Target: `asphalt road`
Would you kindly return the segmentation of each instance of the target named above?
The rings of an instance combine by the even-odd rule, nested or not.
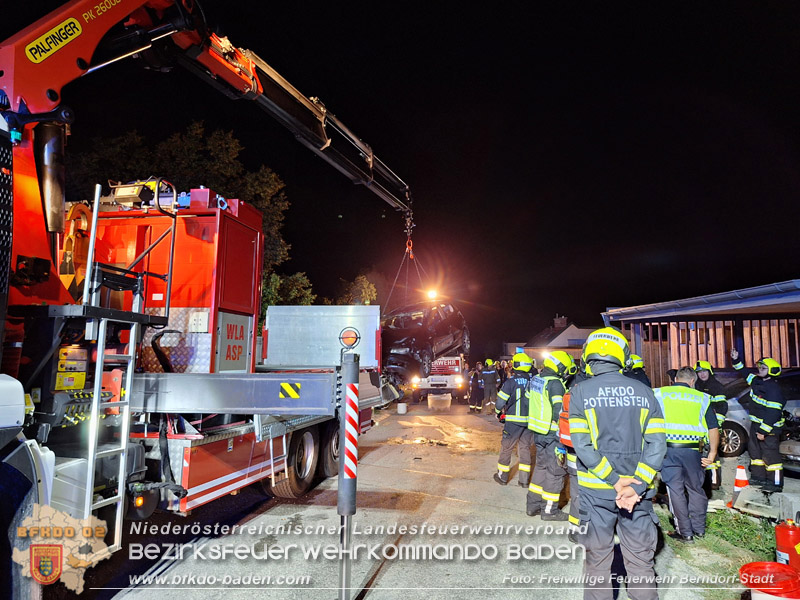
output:
[[[449,598],[456,594],[476,594],[483,598],[555,598],[566,600],[582,598],[582,547],[570,543],[560,525],[525,516],[525,490],[513,483],[502,488],[493,481],[502,426],[492,416],[468,414],[466,405],[455,406],[448,412],[430,412],[422,405],[411,405],[407,415],[398,415],[395,406],[376,414],[377,426],[361,437],[359,451],[357,513],[353,518],[355,558],[352,563],[350,598],[359,599]],[[256,485],[195,510],[188,518],[156,513],[147,523],[149,530],[125,534],[123,550],[87,573],[87,590],[81,598],[167,599],[252,597],[257,594],[273,598],[306,600],[338,597],[339,587],[337,480],[325,480],[299,501],[268,499]],[[679,579],[689,571],[667,546],[657,554],[657,575]],[[677,581],[671,586],[662,584],[659,597],[668,600],[701,598],[701,592]],[[180,534],[159,532],[164,525],[187,527]],[[61,597],[56,586],[50,586],[44,600]],[[222,532],[221,525],[238,526],[244,530]]]

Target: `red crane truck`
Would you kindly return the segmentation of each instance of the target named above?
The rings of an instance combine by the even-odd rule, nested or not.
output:
[[[379,379],[380,335],[377,307],[353,307],[348,313],[301,315],[321,337],[314,342],[326,351],[324,362],[257,366],[256,350],[262,249],[261,216],[252,206],[199,187],[181,194],[162,179],[115,186],[104,196],[99,185],[92,203],[65,206],[63,160],[66,132],[75,116],[60,102],[65,84],[129,57],[145,58],[151,67],[167,56],[231,98],[248,100],[287,127],[297,139],[354,182],[363,185],[411,220],[409,188],[318,100],[305,97],[252,51],[240,49],[209,30],[198,4],[190,0],[71,0],[0,44],[0,426],[0,494],[11,503],[13,518],[1,524],[5,530],[24,519],[34,504],[46,504],[82,519],[104,511],[109,524],[108,553],[120,549],[123,514],[143,519],[158,506],[183,513],[258,480],[274,495],[296,497],[307,489],[316,471],[332,476],[335,466],[339,376],[335,359],[343,345],[355,342],[362,357],[361,426],[370,424],[370,406],[391,400],[397,393]],[[279,335],[280,311],[276,309],[264,347],[289,349],[293,336]],[[19,575],[2,556],[3,575]],[[15,586],[14,595],[28,594]]]

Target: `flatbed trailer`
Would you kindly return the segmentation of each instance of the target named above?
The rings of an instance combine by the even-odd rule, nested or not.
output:
[[[330,477],[337,474],[339,453],[336,396],[337,372],[310,372],[294,371],[281,373],[259,372],[256,377],[232,375],[205,377],[192,376],[188,382],[179,374],[149,374],[136,378],[132,395],[132,410],[142,413],[163,413],[170,415],[167,435],[168,454],[174,479],[189,493],[181,499],[171,493],[163,508],[186,514],[192,509],[251,484],[261,481],[266,492],[273,495],[292,498],[302,495],[315,477]],[[361,372],[359,386],[360,432],[364,433],[372,427],[373,408],[387,405],[386,392],[373,385],[371,373]],[[195,399],[199,389],[203,389],[204,404],[199,407],[203,413],[215,414],[229,396],[242,398],[241,403],[227,402],[225,409],[237,412],[231,423],[198,429],[180,415],[199,410]],[[159,431],[142,431],[131,432],[131,442],[141,442],[147,449],[146,458],[157,461],[163,460],[159,448]],[[303,391],[302,398],[255,403],[252,398],[277,398],[283,385],[299,385]],[[292,436],[304,437],[310,435],[302,448],[292,442]]]

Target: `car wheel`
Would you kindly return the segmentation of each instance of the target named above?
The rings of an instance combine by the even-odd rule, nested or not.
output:
[[[720,455],[723,457],[738,457],[746,450],[748,441],[748,435],[746,430],[739,424],[730,422],[726,422],[723,424],[720,442]]]
[[[463,333],[462,342],[460,353],[464,355],[464,357],[468,357],[470,352],[470,340],[469,331],[465,329]]]
[[[286,473],[287,477],[270,486],[269,493],[274,496],[293,499],[299,498],[310,488],[313,481],[319,456],[319,435],[316,425],[308,428],[296,431],[291,434],[287,456]],[[261,480],[268,484],[270,478]]]
[[[430,350],[424,350],[420,352],[420,378],[424,379],[429,377],[431,373],[432,365],[432,356]]]

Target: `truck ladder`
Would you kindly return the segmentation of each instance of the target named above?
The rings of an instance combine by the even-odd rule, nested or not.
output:
[[[82,518],[87,520],[99,509],[110,506],[114,508],[113,541],[105,551],[112,553],[121,548],[122,526],[126,496],[127,462],[131,416],[130,395],[133,386],[137,355],[136,350],[143,321],[146,277],[154,277],[166,282],[166,304],[164,317],[168,320],[177,217],[174,212],[176,193],[173,187],[173,211],[169,212],[162,208],[158,192],[162,180],[156,179],[155,184],[156,206],[160,212],[172,218],[171,228],[166,231],[126,268],[95,262],[95,247],[101,188],[96,185],[83,300],[83,306],[100,308],[102,288],[132,293],[132,311],[115,311],[115,315],[86,320],[86,340],[96,340],[96,359],[92,402],[87,443],[87,459]],[[95,498],[95,477],[102,460],[114,456],[118,457],[118,468],[115,493],[108,497]],[[132,270],[169,234],[171,239],[168,272],[163,274]],[[103,375],[108,365],[125,371],[118,400],[109,401],[103,397]],[[106,348],[111,322],[130,332],[126,354],[106,354]],[[119,444],[100,444],[101,418],[106,418],[105,409],[119,409],[118,422],[103,429],[115,429]]]
[[[140,323],[104,318],[99,321],[97,344],[97,358],[95,372],[94,388],[89,425],[86,482],[82,518],[87,519],[97,510],[106,506],[114,505],[113,543],[107,548],[111,554],[121,548],[122,525],[126,488],[127,462],[130,422],[130,413],[129,392],[132,388],[136,361],[135,340],[139,337]],[[117,490],[113,496],[95,500],[95,474],[101,460],[113,456],[118,456]],[[106,354],[106,338],[110,321],[130,325],[130,339],[127,354]],[[98,446],[100,434],[100,418],[105,414],[100,412],[110,408],[119,408],[119,422],[117,426],[119,443],[109,448]],[[125,372],[118,401],[105,401],[102,396],[103,375],[105,368],[108,364],[121,366]]]

